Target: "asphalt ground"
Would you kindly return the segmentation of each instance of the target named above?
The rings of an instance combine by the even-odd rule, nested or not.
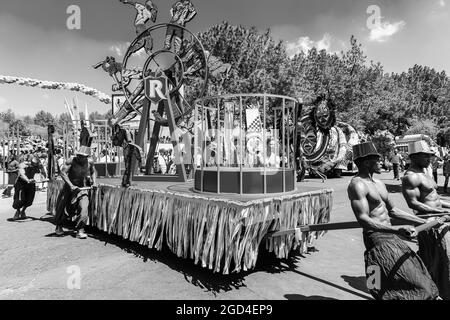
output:
[[[373,299],[367,292],[363,257],[364,249],[361,229],[331,231],[315,242],[313,250],[304,256],[294,251],[289,259],[280,261],[267,252],[260,252],[256,269],[246,272],[226,276],[215,274],[196,265],[192,261],[178,258],[167,249],[159,252],[92,229],[88,230],[91,237],[85,240],[76,239],[72,233],[59,239],[53,236],[54,226],[50,220],[40,220],[46,213],[46,192],[38,192],[34,204],[27,212],[29,219],[18,222],[7,221],[14,215],[11,198],[0,200],[0,300],[30,299],[35,300],[97,299],[106,300],[114,299],[175,300],[361,300]],[[322,184],[320,179],[307,179],[304,183],[308,186],[334,189],[334,201],[331,222],[355,221],[347,196],[346,189],[352,176],[346,176],[339,179],[331,179]],[[392,173],[383,173],[378,177],[386,183],[394,201],[399,208],[409,211],[401,193],[400,182],[392,180]],[[439,182],[441,187],[444,179],[441,174]],[[414,249],[415,243],[409,243]]]

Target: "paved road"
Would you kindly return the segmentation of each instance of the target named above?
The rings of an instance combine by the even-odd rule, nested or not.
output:
[[[370,299],[365,286],[362,237],[361,230],[331,231],[315,243],[316,251],[303,256],[296,254],[289,260],[280,261],[267,254],[260,256],[256,270],[236,275],[227,276],[217,275],[194,265],[192,261],[180,259],[168,251],[159,252],[95,231],[88,240],[79,240],[71,236],[60,238],[51,237],[55,227],[50,223],[38,219],[46,213],[45,203],[46,193],[39,193],[33,206],[27,214],[33,218],[22,222],[7,222],[8,218],[12,217],[11,199],[0,199],[0,299],[195,299],[235,299],[239,300],[270,299],[278,300],[291,299],[357,299]],[[355,220],[347,199],[346,190],[350,177],[328,180],[324,185],[318,180],[306,180],[307,185],[331,188],[335,190],[332,222],[338,222]],[[406,210],[407,206],[400,193],[399,182],[392,180],[390,174],[384,173],[380,177],[388,184],[395,202],[401,208]],[[72,265],[79,269],[81,273],[80,289],[68,289],[68,280],[72,273],[78,269],[71,269]]]

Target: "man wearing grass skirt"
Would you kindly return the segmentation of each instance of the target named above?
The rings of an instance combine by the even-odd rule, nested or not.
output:
[[[62,226],[65,219],[65,211],[71,217],[76,217],[76,228],[77,232],[76,237],[79,239],[86,239],[87,237],[84,228],[88,220],[88,213],[90,197],[90,190],[83,189],[89,187],[96,187],[96,172],[91,154],[91,147],[81,146],[74,157],[68,160],[61,170],[61,177],[64,181],[65,185],[61,193],[58,197],[55,220],[56,228],[55,232],[57,236],[61,236],[65,234]]]
[[[427,221],[397,209],[389,198],[385,184],[381,181],[374,178],[374,173],[381,174],[381,158],[372,142],[368,142],[353,146],[354,161],[358,167],[358,173],[352,180],[348,188],[348,194],[354,214],[363,229],[363,237],[366,250],[364,255],[368,288],[373,297],[378,300],[427,300],[440,299],[437,287],[419,256],[401,239],[415,237],[415,228],[411,226],[392,226],[390,218],[397,218],[411,225],[420,225]]]
[[[33,156],[30,162],[26,161],[22,161],[19,165],[18,170],[18,177],[15,183],[14,188],[14,196],[13,207],[16,211],[12,221],[26,219],[26,209],[32,205],[34,201],[35,197],[36,189],[36,183],[34,177],[37,173],[42,173],[46,179],[45,169],[37,156]]]
[[[430,217],[430,215],[445,215],[450,213],[450,202],[442,199],[437,191],[438,187],[436,182],[425,171],[436,156],[429,146],[425,141],[419,141],[410,144],[409,148],[410,152],[411,165],[402,180],[402,192],[409,207],[414,210],[418,217],[427,216],[428,220],[434,220],[438,217]],[[450,300],[450,225],[444,224],[436,228],[421,232],[418,234],[419,254],[439,289],[440,296],[445,300]],[[446,216],[447,223],[450,217]]]

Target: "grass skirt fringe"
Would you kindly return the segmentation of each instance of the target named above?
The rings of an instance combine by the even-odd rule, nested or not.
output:
[[[326,190],[302,194],[296,194],[247,202],[240,202],[213,198],[195,194],[186,194],[157,190],[140,190],[132,188],[126,189],[114,186],[102,185],[92,193],[89,225],[104,231],[158,250],[166,244],[177,257],[193,259],[195,263],[214,272],[226,274],[254,269],[256,265],[259,247],[265,236],[270,231],[295,228],[301,225],[329,222],[332,205],[332,190]],[[266,246],[279,258],[287,258],[291,250],[297,248],[304,252],[314,239],[324,234],[312,233],[305,234],[301,240],[292,235],[266,240]],[[64,185],[62,181],[49,182],[48,207],[54,210],[57,196]]]

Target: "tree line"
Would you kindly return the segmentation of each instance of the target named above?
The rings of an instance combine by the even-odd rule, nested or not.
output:
[[[319,95],[331,98],[336,106],[337,119],[349,124],[370,137],[376,136],[383,132],[397,136],[420,133],[430,135],[439,145],[450,147],[450,81],[445,71],[439,71],[427,66],[415,65],[401,73],[387,73],[381,64],[368,59],[355,37],[351,36],[348,50],[337,53],[332,53],[314,48],[291,57],[287,54],[286,45],[283,41],[274,41],[269,30],[261,34],[255,27],[236,26],[223,22],[197,35],[207,51],[225,63],[231,64],[232,68],[228,74],[219,74],[210,78],[208,89],[208,95],[235,93],[267,93],[291,96],[307,101],[315,100]],[[13,111],[9,110],[0,114],[0,119],[10,127],[19,126],[26,132],[31,124],[42,128],[54,122],[60,129],[65,122],[70,122],[70,117],[67,113],[56,117],[44,111],[39,111],[34,117],[28,116],[22,119],[15,119]],[[91,119],[105,119],[111,117],[110,112],[103,115],[97,112],[89,115]],[[195,80],[187,85],[195,86]]]
[[[334,100],[338,120],[345,122],[371,137],[382,132],[388,132],[396,136],[419,133],[430,135],[439,145],[450,147],[450,82],[446,73],[426,66],[416,65],[401,73],[387,73],[381,64],[368,59],[355,37],[351,36],[349,50],[333,53],[313,48],[307,52],[302,52],[292,57],[288,56],[285,43],[281,41],[274,41],[269,30],[262,34],[254,27],[235,26],[224,22],[198,35],[205,48],[224,63],[232,64],[232,71],[225,77],[220,75],[211,79],[209,90],[209,94],[244,93],[270,93],[291,96],[307,101],[313,100],[319,96],[325,96]]]
[[[56,116],[43,110],[38,111],[33,117],[29,115],[22,117],[16,116],[14,112],[10,109],[0,112],[0,133],[4,136],[8,134],[17,134],[17,130],[19,130],[20,134],[24,136],[39,135],[42,137],[47,137],[47,129],[48,125],[55,125],[56,131],[62,134],[64,126],[73,124],[69,113],[63,113]],[[111,110],[104,114],[103,114],[96,111],[89,114],[89,119],[90,121],[111,119]],[[80,112],[80,119],[85,119],[84,113]]]

